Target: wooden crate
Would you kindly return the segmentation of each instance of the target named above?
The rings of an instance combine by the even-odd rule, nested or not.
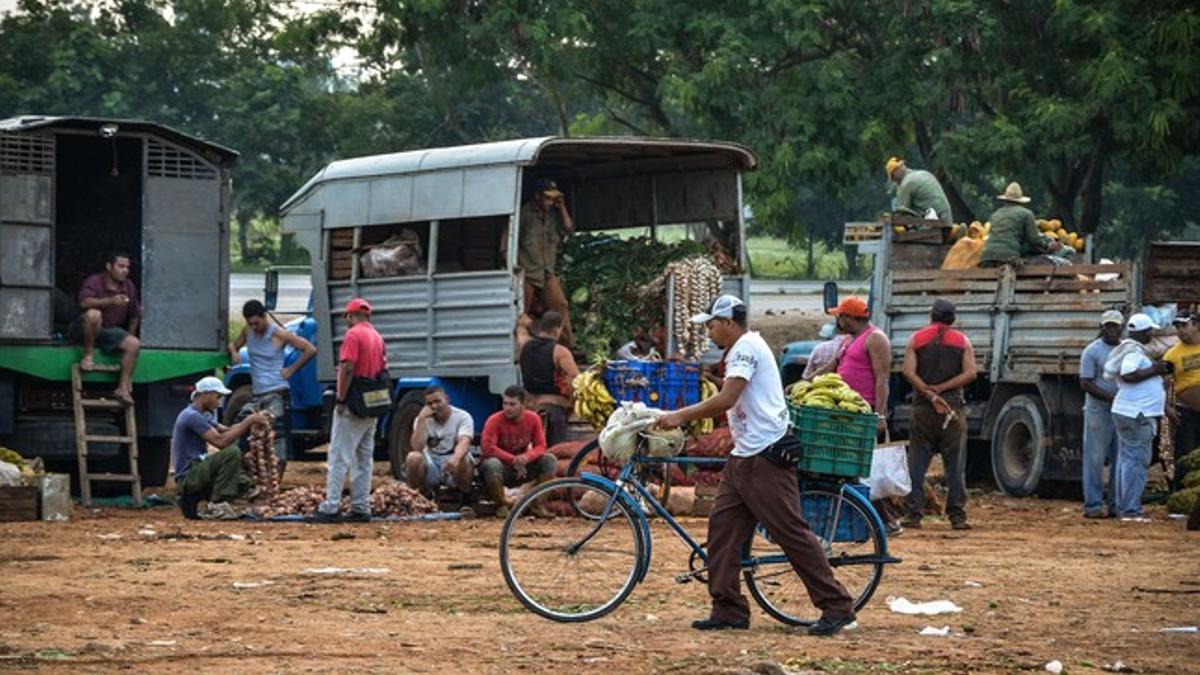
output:
[[[0,520],[5,522],[37,520],[41,517],[39,512],[40,498],[39,489],[34,486],[18,486],[16,487],[0,487]]]

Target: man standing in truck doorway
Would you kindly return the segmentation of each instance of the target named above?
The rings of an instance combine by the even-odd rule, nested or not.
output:
[[[1116,518],[1117,514],[1115,498],[1117,449],[1118,441],[1112,414],[1112,402],[1117,390],[1117,381],[1104,378],[1104,365],[1115,347],[1120,344],[1125,319],[1120,311],[1108,310],[1102,314],[1100,322],[1100,336],[1086,347],[1081,355],[1079,377],[1081,388],[1085,392],[1082,475],[1085,518],[1101,518],[1106,515],[1101,507],[1107,504],[1107,516]],[[1104,486],[1104,466],[1109,466],[1109,487],[1106,500]]]
[[[315,356],[316,348],[307,340],[270,321],[266,308],[260,300],[252,299],[243,304],[243,315],[246,325],[229,348],[231,363],[240,364],[240,348],[246,346],[251,374],[252,397],[249,405],[255,410],[269,413],[272,417],[272,426],[275,431],[275,453],[279,461],[281,477],[287,461],[287,437],[290,427],[290,378]],[[291,366],[284,366],[285,347],[289,345],[301,354]]]
[[[573,344],[568,302],[561,283],[555,272],[561,240],[574,232],[574,223],[565,205],[563,194],[553,180],[541,178],[534,181],[532,198],[523,205],[520,212],[518,262],[524,274],[525,313],[530,314],[536,303],[544,310],[554,310],[563,317],[563,341],[568,347]]]
[[[83,283],[78,294],[78,302],[81,312],[68,327],[68,337],[71,342],[84,346],[80,366],[85,371],[94,369],[94,349],[97,345],[107,354],[121,354],[120,372],[117,386],[112,394],[127,407],[133,404],[131,381],[140,350],[138,334],[142,317],[142,308],[137,288],[130,278],[131,258],[126,252],[113,252],[106,257],[105,271],[91,275]]]

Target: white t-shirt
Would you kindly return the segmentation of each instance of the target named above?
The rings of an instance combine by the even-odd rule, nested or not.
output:
[[[1141,414],[1147,417],[1159,417],[1164,414],[1165,402],[1165,393],[1162,376],[1154,376],[1137,383],[1128,383],[1117,377],[1118,390],[1112,404],[1112,413],[1134,418]],[[1119,375],[1126,375],[1150,366],[1153,362],[1139,350],[1125,355],[1122,359],[1119,371]]]
[[[731,454],[740,457],[753,456],[775,443],[787,433],[789,418],[779,373],[772,350],[758,332],[746,332],[728,351],[725,366],[725,377],[747,380],[747,385],[732,408],[726,412],[735,446]]]
[[[433,455],[448,455],[452,453],[459,437],[464,436],[472,439],[474,435],[473,421],[469,413],[461,409],[451,406],[451,412],[445,423],[441,424],[433,417],[428,418],[426,427],[427,441],[424,449],[428,449]],[[414,420],[414,431],[421,422],[419,418]]]

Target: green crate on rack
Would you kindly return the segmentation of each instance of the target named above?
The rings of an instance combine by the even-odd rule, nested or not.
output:
[[[828,409],[805,406],[794,406],[789,403],[789,412],[794,434],[802,443],[804,455],[797,469],[803,472],[852,478],[869,476],[873,451],[875,447],[877,420],[876,415],[855,413],[837,409]]]

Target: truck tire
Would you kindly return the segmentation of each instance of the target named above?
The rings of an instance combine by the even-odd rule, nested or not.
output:
[[[170,438],[154,437],[143,436],[138,438],[138,446],[139,452],[138,465],[143,487],[161,487],[166,485],[170,460]]]
[[[424,405],[424,395],[422,391],[413,390],[404,394],[397,403],[390,420],[387,437],[387,451],[393,477],[397,480],[404,480],[406,475],[406,458],[411,449],[411,437],[414,421]]]
[[[236,421],[237,416],[242,407],[250,401],[253,395],[251,384],[245,384],[233,390],[226,400],[222,418],[222,423],[226,426],[232,426]]]
[[[1004,404],[997,418],[992,437],[991,457],[993,473],[998,487],[1008,495],[1019,497],[1029,496],[1037,490],[1046,464],[1047,452],[1044,442],[1046,431],[1044,414],[1037,396],[1022,394],[1013,397]]]

